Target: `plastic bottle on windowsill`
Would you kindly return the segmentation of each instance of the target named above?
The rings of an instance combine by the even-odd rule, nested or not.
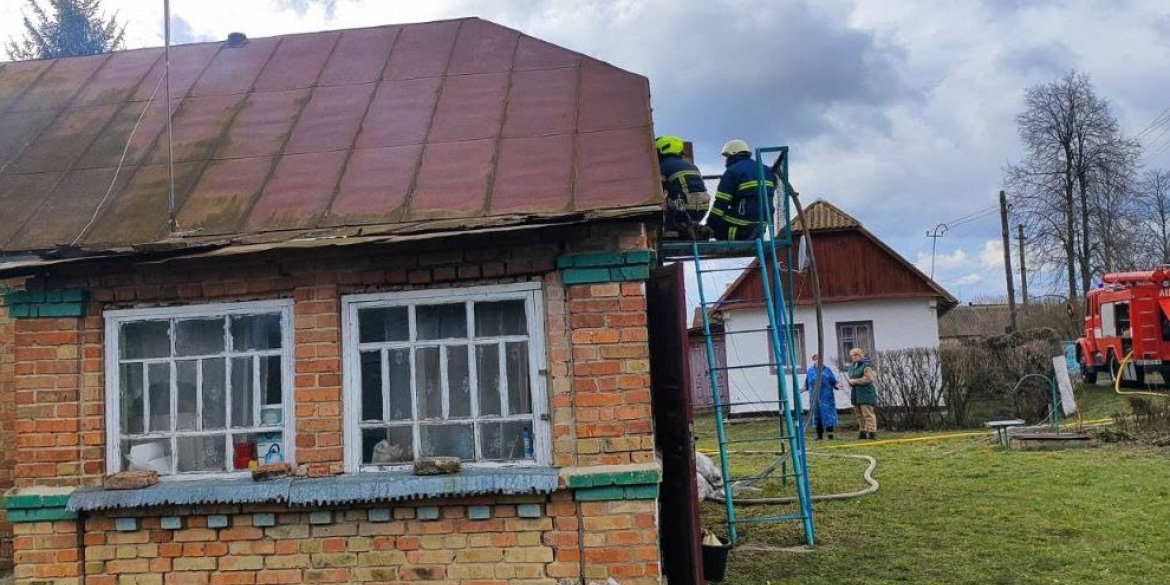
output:
[[[527,459],[531,459],[534,457],[533,444],[533,438],[531,430],[529,427],[525,426],[522,430],[523,458]]]

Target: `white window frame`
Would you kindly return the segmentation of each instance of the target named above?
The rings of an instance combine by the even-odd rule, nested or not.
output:
[[[464,462],[462,466],[478,468],[543,467],[552,466],[551,431],[548,411],[546,339],[545,318],[541,283],[523,283],[400,292],[347,295],[342,297],[343,366],[345,467],[347,472],[389,471],[408,469],[412,464],[374,465],[361,463],[362,439],[360,428],[362,401],[360,352],[363,346],[380,345],[385,343],[362,344],[359,340],[358,311],[362,309],[455,303],[524,300],[528,334],[529,360],[528,360],[532,407],[533,461],[486,461]],[[473,335],[474,315],[468,310],[469,339]],[[418,419],[411,421],[415,430],[415,448],[418,447]],[[426,343],[400,342],[418,346]],[[418,404],[417,394],[413,394],[414,404]],[[473,402],[478,400],[473,389]],[[469,418],[473,421],[485,419]]]
[[[835,331],[837,336],[838,350],[840,353],[839,359],[846,369],[851,362],[849,352],[844,346],[847,339],[854,343],[854,347],[859,347],[865,352],[865,356],[869,358],[873,358],[876,352],[876,341],[874,328],[874,323],[871,319],[861,321],[841,321],[835,323]],[[856,330],[860,327],[865,327],[868,331],[868,336],[869,346],[865,347],[857,344],[857,339]],[[851,336],[846,336],[841,329],[844,327],[852,327],[855,333]],[[824,363],[824,359],[822,355],[822,363]]]
[[[121,438],[120,328],[123,323],[181,318],[219,318],[235,315],[279,312],[281,316],[282,422],[284,461],[295,465],[295,442],[294,373],[294,303],[292,299],[230,303],[215,303],[168,307],[109,310],[104,312],[105,324],[106,460],[107,474],[122,471]],[[160,475],[160,480],[170,481],[215,478],[229,478],[249,476],[249,471],[195,472]],[[246,429],[237,432],[251,432]],[[184,434],[180,432],[171,435]]]

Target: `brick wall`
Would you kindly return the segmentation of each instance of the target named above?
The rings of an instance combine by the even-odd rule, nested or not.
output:
[[[3,295],[0,295],[0,491],[5,491],[13,486],[15,459],[14,452],[15,440],[14,369],[15,359],[13,353],[14,338],[13,323],[8,314]],[[9,568],[12,564],[12,527],[7,521],[4,511],[0,509],[0,568]],[[0,282],[0,292],[12,285],[19,284],[14,282]]]
[[[645,249],[653,246],[641,224],[628,223],[466,239],[394,248],[351,247],[336,251],[193,260],[114,271],[108,267],[78,268],[36,281],[33,287],[88,290],[91,299],[88,317],[15,320],[16,484],[23,487],[97,485],[105,471],[105,433],[102,311],[106,309],[283,298],[294,298],[296,460],[318,475],[342,470],[343,438],[341,359],[341,296],[356,293],[533,281],[544,283],[554,465],[564,468],[655,462],[650,415],[649,371],[644,284],[635,282],[564,286],[555,268],[558,255],[588,251]],[[614,577],[625,583],[658,582],[655,500],[573,501],[567,492],[558,492],[546,505],[552,528],[502,530],[561,551],[534,583],[580,576],[582,553],[588,578]],[[152,545],[170,544],[154,540],[181,536],[151,528],[160,516],[151,510],[140,536],[111,532],[98,516],[85,525],[87,583],[114,583],[99,576],[125,572],[117,560],[92,559],[87,544],[133,547],[135,558],[160,567],[127,581],[148,583],[166,571],[166,583],[209,582],[204,577],[225,573],[213,555],[210,568],[180,569]],[[443,506],[443,521],[423,529],[457,536],[451,544],[472,540],[458,516],[457,507]],[[338,577],[340,572],[319,571],[312,565],[275,573],[297,581]],[[17,539],[18,554],[41,552],[36,540]],[[293,512],[281,512],[284,524],[311,528]],[[232,526],[243,526],[252,511],[234,510]],[[337,511],[359,528],[361,523],[356,511]],[[427,565],[406,554],[399,568]],[[584,519],[585,542],[576,542],[580,519]],[[185,531],[200,528],[194,515]],[[447,575],[447,581],[481,580]],[[349,565],[346,580],[358,580]],[[571,539],[579,548],[560,548]],[[493,576],[484,583],[509,581]],[[266,537],[272,547],[283,540]],[[557,523],[574,524],[561,531]]]
[[[574,503],[564,492],[547,499],[522,498],[461,500],[434,507],[426,503],[390,508],[363,508],[310,512],[255,506],[249,509],[223,506],[163,511],[182,524],[180,529],[165,529],[160,515],[131,517],[136,523],[119,528],[116,517],[93,515],[85,520],[84,581],[87,585],[146,584],[167,584],[236,585],[291,583],[357,583],[413,581],[467,582],[481,585],[577,583],[583,559],[586,579],[605,579],[611,576],[623,583],[658,582],[655,501]],[[520,517],[524,506],[536,509],[540,517]],[[210,528],[213,513],[225,527]],[[473,519],[468,512],[474,507],[482,513]],[[585,541],[579,538],[581,526],[585,528]],[[427,508],[438,514],[423,516]]]

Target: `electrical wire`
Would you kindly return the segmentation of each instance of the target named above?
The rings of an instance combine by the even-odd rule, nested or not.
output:
[[[155,97],[166,75],[160,77],[130,132],[115,170],[114,175],[106,192],[100,200],[89,221],[71,242],[71,246],[77,246],[80,241],[93,226],[113,191],[120,173],[124,166],[127,155],[135,134],[153,102]]]

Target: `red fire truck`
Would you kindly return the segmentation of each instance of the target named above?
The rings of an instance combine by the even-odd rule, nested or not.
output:
[[[1146,372],[1157,371],[1170,383],[1170,265],[1152,270],[1106,274],[1103,278],[1103,286],[1088,292],[1086,299],[1086,313],[1083,336],[1077,342],[1077,359],[1086,382],[1094,383],[1100,371],[1107,371],[1114,376],[1120,374],[1122,383],[1128,385],[1144,384]],[[1131,359],[1124,371],[1119,372],[1122,361],[1132,353]]]

